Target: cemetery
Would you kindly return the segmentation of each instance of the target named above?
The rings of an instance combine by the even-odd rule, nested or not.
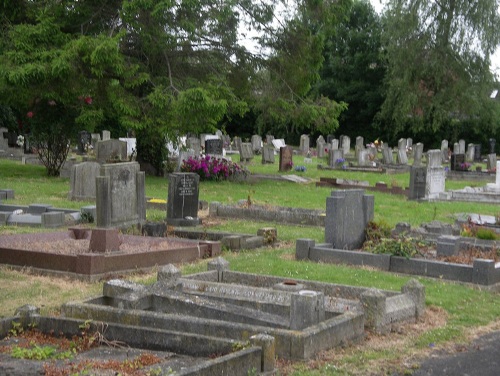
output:
[[[90,283],[102,282],[102,296],[66,302],[60,308],[61,318],[44,317],[36,313],[27,321],[18,315],[2,320],[2,333],[7,333],[14,320],[35,322],[43,331],[52,326],[70,334],[87,319],[94,325],[106,323],[110,341],[126,341],[134,349],[175,353],[173,363],[158,363],[158,369],[178,369],[177,374],[209,375],[229,372],[236,375],[273,374],[277,368],[276,360],[310,361],[329,349],[364,343],[367,333],[390,335],[402,325],[421,321],[426,313],[426,289],[420,278],[459,282],[493,292],[500,291],[500,268],[495,241],[459,236],[468,225],[496,227],[496,215],[466,213],[452,224],[436,221],[411,225],[394,219],[391,238],[426,243],[431,253],[414,255],[371,252],[365,246],[369,226],[376,222],[379,194],[407,203],[443,205],[447,202],[497,202],[499,176],[483,171],[471,199],[458,197],[460,190],[445,188],[448,174],[465,163],[459,159],[445,160],[443,150],[424,151],[420,142],[409,149],[407,140],[401,139],[397,147],[363,145],[362,137],[356,138],[356,147],[352,151],[349,137],[332,138],[329,143],[318,138],[316,149],[304,134],[298,147],[287,145],[284,139],[265,139],[255,137],[249,142],[231,138],[206,134],[198,140],[191,137],[188,143],[196,148],[197,142],[206,145],[195,152],[178,153],[174,171],[159,179],[164,194],[152,193],[163,200],[147,199],[147,179],[139,163],[129,157],[131,140],[115,142],[103,134],[104,142],[95,137],[99,158],[86,154],[84,147],[68,166],[70,172],[62,177],[71,208],[58,209],[49,204],[16,205],[18,188],[0,187],[0,210],[3,226],[38,226],[42,231],[3,235],[0,239],[0,263],[16,270],[27,268],[32,272],[59,278],[70,278]],[[317,281],[297,275],[269,275],[263,268],[256,272],[232,271],[223,255],[253,252],[261,256],[266,252],[279,252],[283,246],[293,259],[289,263],[301,268],[305,261],[333,268],[339,265],[394,273],[408,278],[394,290]],[[208,269],[183,276],[178,266],[207,260]],[[151,273],[158,270],[155,280],[146,284],[118,278],[137,273]],[[300,198],[289,206],[279,204],[290,190],[301,190]],[[256,192],[266,186],[280,186],[273,194],[278,200],[265,200],[266,193]],[[231,193],[216,190],[219,183],[239,193],[226,202],[220,199]],[[217,224],[230,222],[252,224],[250,231]],[[469,263],[458,263],[461,254],[472,250]],[[215,188],[215,194],[206,197],[205,185]],[[460,176],[454,172],[453,181],[460,181]],[[111,140],[106,148],[98,144]],[[223,182],[234,173],[237,178]],[[231,161],[235,156],[242,167]],[[5,367],[16,367],[15,362]]]

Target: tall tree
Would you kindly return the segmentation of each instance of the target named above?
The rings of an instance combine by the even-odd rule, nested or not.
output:
[[[325,60],[321,73],[321,77],[316,90],[329,98],[348,103],[348,109],[340,115],[338,132],[354,137],[360,135],[373,140],[380,136],[379,131],[375,126],[374,118],[379,111],[384,99],[383,94],[383,82],[385,71],[381,41],[382,27],[380,17],[367,0],[355,0],[350,7],[346,17],[340,21],[328,38],[324,54]]]
[[[473,121],[484,131],[492,132],[497,128],[498,120],[496,104],[489,100],[494,78],[489,68],[491,55],[499,44],[500,38],[500,29],[499,0],[389,0],[385,12],[385,43],[388,64],[387,85],[387,94],[381,114],[386,126],[390,126],[394,133],[404,130],[408,132],[451,132],[447,137],[456,138],[464,121]]]

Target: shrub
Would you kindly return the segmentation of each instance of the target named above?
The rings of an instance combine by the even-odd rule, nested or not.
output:
[[[200,180],[215,180],[240,179],[244,179],[248,176],[248,171],[237,164],[227,160],[208,156],[197,158],[190,157],[188,160],[184,160],[181,166],[181,172],[191,172],[196,173],[200,176]]]

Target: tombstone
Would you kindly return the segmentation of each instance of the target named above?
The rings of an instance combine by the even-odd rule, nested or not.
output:
[[[464,170],[465,158],[465,154],[452,154],[450,160],[450,170],[455,171],[460,171]]]
[[[284,139],[273,139],[272,141],[272,145],[274,146],[276,151],[280,151],[281,148],[286,146]]]
[[[459,142],[458,144],[457,142],[453,144],[453,154],[461,154],[460,151],[460,147]]]
[[[231,138],[230,136],[226,134],[221,136],[221,140],[223,141],[223,148],[228,150],[232,150],[231,142]]]
[[[310,139],[308,135],[303,134],[300,138],[300,144],[299,148],[300,152],[302,155],[306,155],[309,153],[310,147]]]
[[[177,226],[197,226],[200,222],[198,217],[199,199],[199,175],[195,173],[173,173],[169,175],[168,195],[167,206],[167,214],[166,221],[168,225]]]
[[[475,144],[474,147],[474,161],[479,162],[481,161],[481,144]]]
[[[325,141],[329,144],[331,144],[331,143],[335,138],[336,137],[332,134],[328,134],[330,135],[327,135],[327,140]]]
[[[407,150],[412,149],[413,149],[413,139],[411,138],[407,138],[406,142],[406,146]]]
[[[468,145],[466,155],[466,160],[470,162],[474,161],[475,147],[475,145],[471,143],[469,144]]]
[[[126,142],[114,139],[109,139],[107,140],[99,141],[96,146],[96,159],[98,163],[122,162],[127,161],[127,144]]]
[[[186,142],[186,146],[190,149],[192,149],[194,152],[195,157],[199,157],[201,153],[201,142],[199,138],[193,137],[189,137]]]
[[[188,161],[191,157],[193,159],[197,157],[194,150],[190,148],[182,150],[179,151],[179,156],[177,160],[177,170],[175,171],[180,171],[181,167],[182,166],[184,161]]]
[[[341,144],[342,150],[343,148],[344,155],[346,155],[350,153],[350,145],[351,141],[349,136],[343,136],[341,142],[342,140]]]
[[[316,141],[317,157],[320,158],[324,158],[326,154],[325,147],[326,144],[323,138],[322,140],[318,138],[317,143]],[[323,137],[321,136],[320,136],[321,138]]]
[[[500,193],[500,161],[497,161],[496,168],[496,176],[495,183],[487,183],[485,187],[484,188],[485,192],[492,192],[498,194]]]
[[[492,153],[487,155],[487,170],[490,171],[491,171],[496,168],[497,162],[497,158],[496,153]]]
[[[489,141],[490,150],[490,154],[496,154],[495,152],[496,140],[494,138],[490,138]],[[496,168],[496,165],[495,166]]]
[[[2,150],[6,151],[8,147],[8,142],[7,138],[3,135],[8,133],[8,129],[4,127],[0,127],[0,150]]]
[[[364,140],[364,138],[360,136],[357,136],[356,138],[355,151],[355,157],[358,158],[358,163],[359,161],[359,155],[360,151],[365,149]]]
[[[369,155],[370,153],[369,159],[372,161],[376,160],[378,155],[378,151],[376,146],[372,145],[368,147]]]
[[[216,130],[215,135],[220,139],[222,139],[222,136],[223,134],[221,130]]]
[[[98,141],[101,141],[101,135],[98,133],[91,133],[91,145],[92,149],[96,150]]]
[[[334,168],[342,169],[344,167],[345,157],[344,159],[344,154],[342,149],[333,149],[329,151],[329,167]]]
[[[106,130],[102,131],[102,141],[106,141],[111,139],[111,136],[110,131]]]
[[[459,143],[459,154],[465,154],[465,140],[461,139],[460,139],[458,143]]]
[[[101,166],[99,176],[97,176],[95,181],[96,187],[96,221],[97,227],[105,228],[114,227],[127,227],[145,223],[146,217],[145,178],[145,173],[140,171],[140,165],[136,162],[105,164]]]
[[[337,139],[332,139],[331,142],[331,149],[334,150],[338,150],[339,148],[339,140]]]
[[[280,172],[287,171],[291,170],[293,166],[293,151],[291,147],[289,146],[284,146],[280,148],[279,161],[279,170]]]
[[[252,151],[257,154],[260,154],[262,149],[262,137],[258,135],[253,135],[251,139]]]
[[[359,249],[365,241],[365,230],[367,225],[374,217],[374,196],[364,194],[364,190],[356,189],[350,190],[340,190],[331,192],[331,196],[327,197],[326,202],[325,233],[325,243],[331,243],[334,249],[348,250]]]
[[[427,168],[426,187],[426,193],[425,195],[427,199],[434,199],[439,197],[439,195],[445,191],[445,171],[441,164],[442,164],[442,150],[429,150],[427,154],[428,162]]]
[[[397,162],[397,163],[402,165],[406,165],[408,164],[408,160],[406,148],[406,139],[400,139],[398,142]]]
[[[392,150],[385,142],[382,146],[382,153],[383,163],[386,164],[393,164],[393,157]]]
[[[215,155],[215,156],[224,154],[223,153],[223,144],[222,140],[217,138],[218,139],[205,139],[205,155]]]
[[[358,166],[368,166],[369,164],[369,156],[370,154],[368,150],[366,149],[362,149],[364,150],[360,150],[358,154]]]
[[[253,154],[252,145],[251,143],[241,143],[240,148],[240,162],[248,162],[252,160],[254,156]]]
[[[426,184],[427,168],[424,166],[417,166],[413,165],[410,169],[410,178],[409,191],[408,200],[416,200],[423,199],[426,194]]]
[[[423,149],[424,145],[421,143],[416,143],[413,148],[414,154],[413,166],[418,167],[420,167],[422,164]]]
[[[262,153],[262,164],[274,164],[275,160],[275,151],[274,146],[267,144],[263,146]]]
[[[94,201],[96,198],[96,188],[95,179],[100,175],[101,165],[96,162],[82,162],[72,166],[69,178],[69,183],[70,189],[68,195],[68,199],[72,201]]]
[[[91,137],[91,133],[85,130],[84,131],[80,131],[78,135],[78,141],[77,145],[78,151],[79,154],[83,154],[86,153],[88,148],[91,143],[92,138]]]
[[[441,149],[440,149],[442,153],[442,163],[443,163],[447,162],[449,157],[448,158],[448,153],[449,145],[447,140],[442,140],[441,145]]]
[[[407,140],[404,138],[402,138],[398,140],[398,149],[404,150],[406,151],[407,144]]]
[[[241,149],[241,145],[242,141],[240,137],[236,136],[233,139],[233,141],[234,149],[240,151]]]
[[[274,136],[272,135],[266,135],[266,143],[269,145],[271,145],[273,140],[274,140]]]

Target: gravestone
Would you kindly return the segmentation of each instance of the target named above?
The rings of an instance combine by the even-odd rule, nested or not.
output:
[[[487,159],[487,170],[491,171],[496,168],[497,162],[497,157],[495,153],[490,153],[492,154],[488,154]]]
[[[102,141],[106,141],[111,139],[111,135],[110,131],[106,130],[102,131]]]
[[[422,164],[423,149],[424,145],[422,143],[418,143],[413,146],[414,155],[413,166],[418,167],[420,167]]]
[[[359,163],[359,155],[360,151],[365,149],[364,140],[365,139],[361,136],[357,136],[356,138],[355,151],[355,157],[358,158],[358,165]]]
[[[475,144],[474,149],[474,161],[479,162],[481,161],[481,144]]]
[[[455,142],[453,145],[453,154],[460,154],[460,148],[459,143]]]
[[[96,177],[100,175],[100,171],[101,165],[96,162],[83,162],[72,166],[70,174],[70,190],[68,196],[69,200],[76,201],[80,200],[85,201],[92,201],[96,199]]]
[[[284,146],[280,148],[279,163],[279,170],[280,172],[287,171],[291,170],[293,166],[293,151],[291,147],[289,146]]]
[[[329,134],[328,136],[327,134],[327,138],[326,142],[329,144],[331,144],[333,140],[334,138],[335,140],[335,136],[333,134]]]
[[[474,161],[475,147],[475,145],[471,143],[469,144],[468,144],[466,156],[466,160],[470,162]]]
[[[272,135],[266,135],[266,143],[269,145],[271,145],[273,140],[274,140],[274,136]]]
[[[427,168],[426,187],[426,195],[425,195],[427,199],[434,199],[439,197],[439,195],[445,191],[445,171],[441,164],[442,162],[442,150],[429,150],[427,154],[428,162]]]
[[[400,138],[398,142],[397,162],[399,164],[405,165],[408,164],[407,149],[406,150],[407,144],[407,140],[403,138]]]
[[[365,230],[367,225],[374,217],[374,196],[364,194],[364,190],[353,189],[351,190],[340,190],[331,192],[331,196],[327,197],[326,202],[325,233],[325,242],[332,244],[333,248],[345,250],[359,249],[365,241]]]
[[[329,167],[334,168],[342,169],[344,165],[345,160],[343,150],[341,149],[333,149],[329,151]]]
[[[286,145],[284,139],[273,139],[272,141],[272,145],[274,146],[276,151],[280,151],[281,147],[285,147]]]
[[[60,171],[59,172],[59,177],[64,178],[69,178],[71,177],[71,173],[72,167],[78,163],[76,157],[71,157],[66,159],[66,160],[61,167]]]
[[[114,139],[110,139],[97,142],[96,154],[96,158],[97,162],[101,163],[118,162],[122,162],[127,161],[127,144],[126,142]]]
[[[217,138],[218,139],[206,139],[205,142],[205,154],[208,155],[212,155],[216,156],[224,154],[223,153],[223,149],[222,140]]]
[[[91,133],[91,145],[92,149],[96,150],[98,141],[101,141],[101,135],[98,133]]]
[[[127,157],[130,157],[136,153],[137,147],[137,142],[136,138],[132,137],[120,137],[119,140],[127,143]]]
[[[464,170],[465,158],[465,154],[452,154],[450,160],[450,170],[455,171],[460,171]]]
[[[240,137],[236,136],[233,139],[233,141],[234,149],[239,151],[240,152],[241,152],[241,148],[242,140]]]
[[[331,149],[334,150],[338,150],[339,148],[339,140],[334,138],[334,139],[331,140]]]
[[[460,139],[458,143],[459,143],[459,154],[465,154],[465,140],[461,139]]]
[[[427,168],[424,166],[418,166],[413,165],[410,169],[410,177],[409,192],[408,199],[412,200],[416,200],[423,199],[426,194],[426,184]]]
[[[408,149],[412,149],[413,147],[413,139],[411,138],[407,138],[406,143],[407,150]]]
[[[179,156],[177,162],[177,171],[179,171],[184,162],[184,161],[188,161],[191,157],[192,159],[196,158],[196,155],[193,149],[189,148],[184,150],[182,148],[179,152]]]
[[[382,153],[383,163],[386,164],[393,164],[393,154],[392,149],[387,145],[389,144],[384,143],[382,146]]]
[[[85,130],[84,131],[80,131],[78,135],[78,141],[77,145],[78,151],[79,154],[83,154],[86,153],[88,148],[91,144],[92,139],[91,137],[91,133]]]
[[[324,158],[326,154],[325,148],[326,142],[325,144],[324,138],[323,140],[321,135],[321,140],[319,137],[316,143],[317,153],[317,157],[320,158]]]
[[[346,155],[350,153],[350,145],[351,141],[349,136],[343,136],[341,140],[341,145],[344,155]]]
[[[443,163],[447,162],[449,158],[448,153],[449,145],[448,140],[442,140],[441,145],[442,159],[442,163]]]
[[[251,139],[252,151],[257,154],[260,154],[262,149],[262,137],[258,135],[253,135]]]
[[[251,143],[241,143],[240,148],[240,162],[248,162],[252,160],[254,156],[253,154],[252,145]]]
[[[101,166],[100,175],[96,177],[96,221],[97,227],[105,228],[114,227],[126,227],[145,223],[146,217],[145,178],[145,173],[140,171],[140,165],[136,162],[105,164]]]
[[[369,164],[369,156],[370,154],[368,150],[367,149],[363,149],[358,152],[358,166],[368,166]]]
[[[231,137],[229,135],[225,134],[224,136],[224,134],[220,137],[223,142],[223,148],[227,150],[232,150],[231,141]]]
[[[303,134],[300,138],[300,144],[299,148],[300,152],[302,155],[306,155],[309,153],[310,147],[310,139],[308,135]]]
[[[173,173],[169,175],[168,197],[167,204],[167,214],[166,221],[168,225],[177,226],[195,226],[200,223],[200,219],[198,218],[199,198],[199,175],[195,173]]]
[[[189,137],[186,142],[186,146],[194,151],[194,155],[197,157],[199,157],[201,152],[201,142],[199,138],[193,137]]]
[[[490,154],[496,154],[495,152],[496,140],[494,138],[490,138],[489,141],[490,150]]]
[[[275,151],[274,146],[267,144],[263,146],[262,153],[262,164],[274,164],[275,160]]]

